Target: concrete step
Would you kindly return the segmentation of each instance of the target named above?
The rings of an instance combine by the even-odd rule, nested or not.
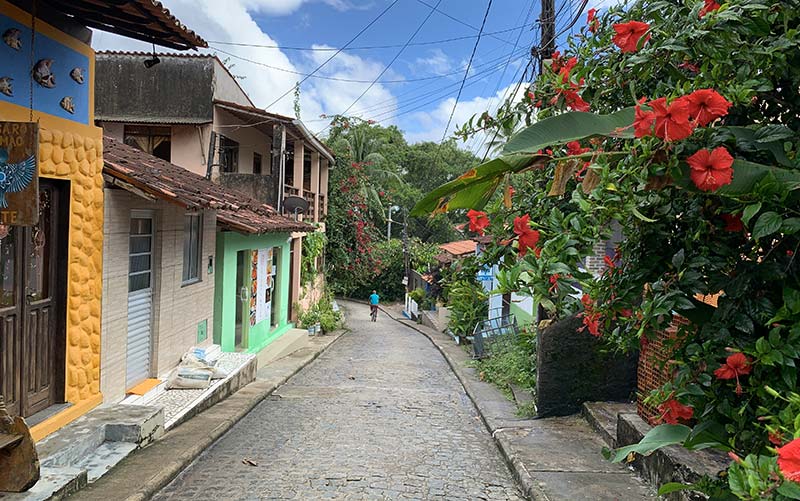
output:
[[[105,442],[90,455],[73,466],[86,471],[88,483],[92,483],[101,477],[138,448],[136,444],[128,442]]]
[[[87,485],[88,479],[86,471],[81,469],[67,466],[68,467],[42,467],[40,472],[41,476],[40,480],[29,490],[23,493],[0,493],[0,497],[5,501],[37,501],[58,500],[63,499],[78,491]]]
[[[276,360],[284,357],[298,350],[308,346],[309,340],[308,330],[303,329],[291,329],[257,353],[258,368],[261,368]]]
[[[600,402],[585,402],[583,405],[583,415],[589,423],[600,436],[609,448],[616,448],[616,443],[618,418],[619,414],[625,414],[636,413],[636,404],[632,403]]]

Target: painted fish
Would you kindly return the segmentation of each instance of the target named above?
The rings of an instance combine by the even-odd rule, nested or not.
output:
[[[66,96],[61,100],[59,104],[63,109],[71,114],[75,114],[75,107],[74,102],[72,97],[68,96]]]
[[[79,84],[83,84],[84,83],[84,79],[83,70],[79,67],[74,67],[70,73],[70,77],[76,82]]]
[[[13,83],[12,85],[13,78],[9,77],[0,77],[0,92],[7,96],[13,96]]]
[[[20,50],[22,46],[22,41],[20,40],[21,32],[19,29],[13,28],[9,28],[3,33],[2,37],[4,42],[10,47],[16,50]]]
[[[32,76],[37,83],[43,87],[48,88],[54,88],[56,85],[55,76],[51,69],[52,63],[55,62],[51,59],[40,59],[35,65],[32,71]]]

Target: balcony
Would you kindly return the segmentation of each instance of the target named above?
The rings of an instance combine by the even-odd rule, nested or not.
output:
[[[259,174],[241,173],[224,173],[220,173],[219,183],[224,186],[241,192],[249,195],[255,199],[274,207],[277,202],[277,180],[272,176],[267,176]]]

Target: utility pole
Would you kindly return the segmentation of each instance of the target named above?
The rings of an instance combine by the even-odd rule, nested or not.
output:
[[[539,49],[539,55],[542,60],[551,58],[556,46],[555,33],[556,20],[555,17],[555,4],[554,0],[541,0],[541,15],[540,19],[541,33],[541,41]]]

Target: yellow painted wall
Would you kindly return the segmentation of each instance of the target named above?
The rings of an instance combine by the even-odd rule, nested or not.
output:
[[[40,176],[70,181],[69,240],[66,335],[67,339],[65,399],[74,406],[33,427],[32,434],[37,441],[84,414],[103,401],[100,391],[100,358],[103,229],[102,129],[34,111],[33,120],[39,122],[39,162]],[[89,47],[37,19],[36,30],[88,56],[91,65],[85,80],[89,86],[89,123],[94,123],[94,51]],[[30,117],[30,109],[0,101],[0,120],[15,121],[27,121]],[[0,12],[30,27],[30,15],[1,0]]]

